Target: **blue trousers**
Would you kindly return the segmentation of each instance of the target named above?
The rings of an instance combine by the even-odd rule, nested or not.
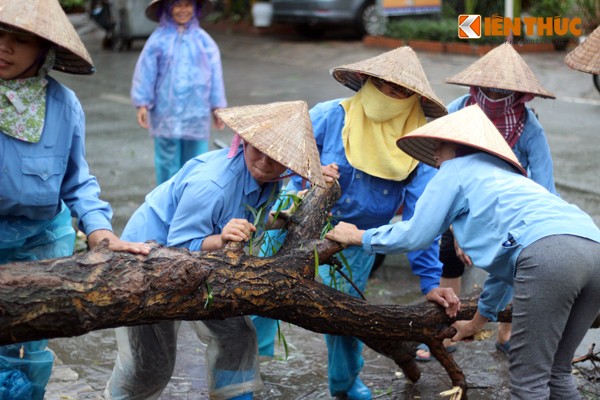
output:
[[[61,213],[49,221],[16,220],[10,227],[2,227],[10,230],[14,243],[4,240],[0,249],[0,265],[12,262],[32,261],[69,256],[73,254],[75,241],[75,232],[72,227],[70,211],[63,203]],[[51,374],[53,362],[53,353],[47,349],[48,340],[40,340],[0,346],[0,398],[14,400],[42,400]]]
[[[328,350],[328,380],[330,392],[332,396],[343,394],[347,392],[353,384],[364,364],[364,360],[362,356],[363,343],[354,337],[331,335],[326,334],[325,339]],[[365,290],[370,272],[373,266],[375,257],[364,252],[361,247],[347,247],[342,253],[347,263],[343,269],[344,273],[351,278],[353,282],[361,291]],[[274,341],[277,330],[277,321],[253,315],[252,320],[257,331],[259,354],[265,356],[274,356]],[[325,284],[355,297],[359,296],[355,289],[338,273],[327,265],[320,265],[319,274]],[[278,237],[282,241],[283,237]]]
[[[193,140],[175,139],[159,137],[155,137],[155,163],[157,186],[174,176],[186,162],[195,157],[208,151],[208,140]]]
[[[274,357],[275,339],[277,332],[277,325],[278,321],[268,318],[253,315],[250,318],[257,332],[258,346],[259,356]]]
[[[328,352],[328,379],[330,392],[332,396],[343,394],[349,391],[364,364],[362,355],[363,343],[356,338],[348,336],[325,335]],[[375,259],[374,255],[367,255],[360,246],[347,247],[342,253],[348,263],[343,267],[344,272],[362,292],[366,289],[367,281]],[[319,274],[325,284],[336,288],[354,297],[360,296],[353,287],[337,272],[333,273],[333,269],[326,265],[320,265]]]

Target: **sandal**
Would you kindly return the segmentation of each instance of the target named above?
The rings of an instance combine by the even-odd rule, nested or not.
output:
[[[503,354],[508,357],[509,356],[510,346],[510,341],[508,341],[504,343],[499,343],[501,342],[496,341],[495,346],[496,349]]]
[[[431,361],[432,358],[431,353],[429,347],[424,343],[422,343],[417,346],[417,350],[421,350],[425,351],[429,353],[429,355],[428,357],[424,357],[417,355],[416,354],[415,360],[421,362],[427,362]]]
[[[416,361],[425,362],[431,361],[432,358],[430,349],[429,348],[426,344],[422,343],[417,346],[417,350],[420,350],[425,351],[430,353],[429,357],[424,357],[417,355],[416,355],[415,359]],[[448,354],[455,352],[457,349],[456,345],[451,345],[447,347],[445,347],[445,348]]]

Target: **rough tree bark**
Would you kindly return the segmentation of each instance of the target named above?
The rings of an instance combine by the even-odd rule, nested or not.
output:
[[[357,337],[374,350],[394,360],[412,382],[417,381],[421,375],[415,361],[415,343],[426,343],[447,372],[453,385],[467,389],[464,375],[452,357],[443,349],[442,340],[454,334],[451,323],[441,307],[427,302],[409,306],[393,305],[373,305],[345,294],[315,281],[315,257],[322,263],[331,262],[333,255],[342,249],[339,244],[318,238],[330,209],[339,197],[339,186],[333,185],[326,189],[318,188],[311,190],[289,222],[287,239],[281,251],[275,257],[261,258],[246,255],[240,246],[228,246],[222,251],[193,253],[185,250],[156,245],[148,256],[112,252],[104,247],[82,254],[60,259],[0,265],[0,344],[19,342],[47,338],[77,336],[94,330],[172,320],[222,319],[242,315],[258,315],[282,320],[316,332]],[[476,298],[464,299],[458,319],[470,319],[477,307]],[[504,321],[510,321],[510,309],[499,317]]]

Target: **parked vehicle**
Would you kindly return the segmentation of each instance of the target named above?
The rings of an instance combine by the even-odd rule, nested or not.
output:
[[[353,28],[358,35],[382,35],[385,30],[385,18],[376,0],[271,0],[273,7],[273,21],[292,24],[301,35],[309,37],[318,37],[327,29],[338,27],[346,27]]]
[[[130,49],[133,39],[144,39],[148,37],[156,27],[156,23],[146,18],[145,13],[145,9],[151,0],[92,0],[90,8],[90,17],[107,32],[102,45],[115,51],[120,51],[124,49]]]

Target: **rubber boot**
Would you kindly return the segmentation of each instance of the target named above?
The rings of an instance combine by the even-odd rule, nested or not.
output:
[[[346,394],[346,398],[349,400],[371,400],[372,398],[371,390],[363,383],[359,377],[357,377],[349,391]]]
[[[215,377],[215,388],[221,388],[226,386],[243,382],[243,380],[247,378],[246,372],[242,371],[237,371],[217,370],[214,375]],[[230,398],[227,400],[253,400],[253,392],[247,392]],[[254,372],[251,373],[254,374]]]
[[[253,394],[251,391],[250,393],[246,393],[233,397],[227,400],[252,400],[253,398]]]

